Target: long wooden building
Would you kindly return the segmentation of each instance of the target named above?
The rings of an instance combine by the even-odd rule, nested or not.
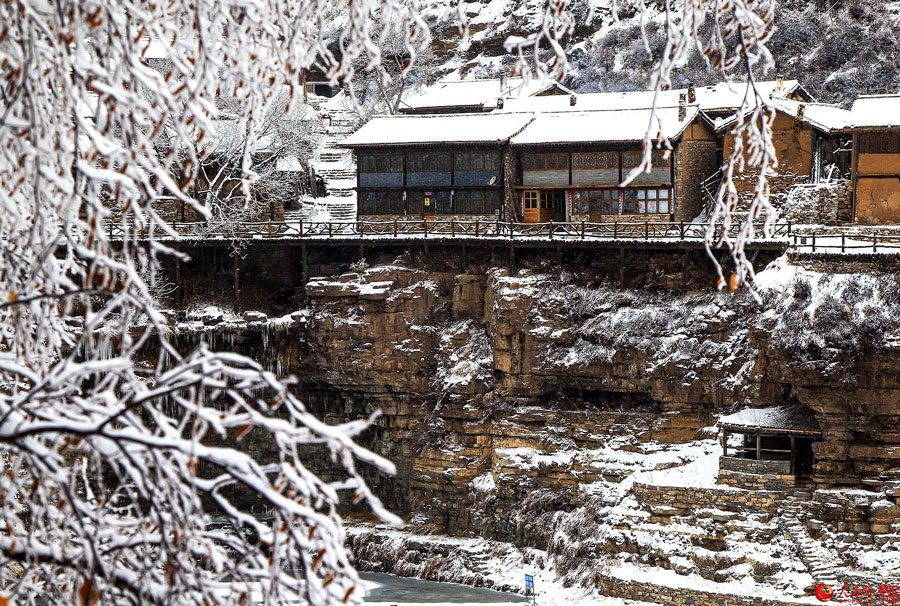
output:
[[[740,106],[747,91],[738,84],[660,92],[647,92],[550,95],[500,99],[492,112],[376,117],[342,143],[357,152],[359,219],[477,218],[532,222],[575,222],[690,221],[702,212],[708,198],[702,184],[716,172],[722,161],[723,138],[717,135],[714,116],[725,115]],[[806,95],[796,81],[760,83],[775,98],[787,100]],[[650,169],[633,174],[644,158],[644,143],[649,124],[654,127]],[[669,148],[659,144],[667,139]]]

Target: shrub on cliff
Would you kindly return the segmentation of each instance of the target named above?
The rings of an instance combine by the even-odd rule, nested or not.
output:
[[[792,363],[811,365],[826,370],[844,370],[878,350],[884,342],[886,334],[898,329],[898,281],[896,276],[844,275],[820,276],[813,274],[801,274],[791,284],[785,296],[776,301],[771,294],[767,300],[774,311],[763,325],[770,330],[772,347],[790,357]]]

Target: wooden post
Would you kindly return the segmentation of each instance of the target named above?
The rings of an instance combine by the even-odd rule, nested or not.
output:
[[[613,240],[618,239],[618,221],[614,221],[614,225]]]
[[[790,468],[790,472],[792,475],[796,473],[796,466],[795,459],[796,461],[795,452],[795,437],[792,435],[790,438],[790,447],[791,451]]]
[[[551,219],[548,226],[549,230],[549,239],[552,240],[553,238],[553,233],[554,229],[553,220]]]
[[[451,238],[455,238],[455,221],[453,217],[451,217]]]
[[[728,444],[729,432],[725,429],[723,432],[723,456],[726,457],[728,456]]]
[[[330,220],[328,223],[328,236],[330,240],[332,237],[332,223]]]
[[[583,219],[581,222],[581,239],[584,240],[585,236],[585,222]]]
[[[396,216],[393,220],[393,237],[396,238],[397,236],[397,221]]]
[[[301,244],[301,281],[304,286],[308,281],[309,277],[308,272],[308,252],[306,244]]]
[[[756,460],[759,461],[761,460],[761,439],[760,434],[757,430],[756,437]]]
[[[647,221],[645,221],[645,240],[648,240],[649,238],[649,222]]]
[[[303,236],[303,221],[300,217],[298,226],[299,236],[302,240]]]
[[[359,258],[361,262],[364,258],[365,260],[364,244],[360,244],[359,247]]]
[[[181,277],[181,259],[176,257],[175,276],[175,298],[178,303],[182,302],[184,295],[182,282]]]
[[[684,223],[682,220],[679,225],[680,239],[683,241],[685,237]]]
[[[239,261],[237,255],[234,258],[234,289],[235,303],[237,307],[240,301],[240,274]]]
[[[480,237],[480,228],[479,221],[480,220],[476,219],[475,224],[475,234],[476,238],[479,237]]]
[[[845,251],[845,235],[843,232],[841,235],[841,252],[844,253]]]
[[[877,252],[877,239],[878,235],[876,232],[873,236],[873,253]]]
[[[813,233],[811,243],[812,249],[811,249],[813,253],[815,252],[816,248],[816,235],[817,234]]]

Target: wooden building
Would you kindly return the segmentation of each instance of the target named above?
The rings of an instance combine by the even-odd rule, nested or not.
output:
[[[851,153],[850,136],[847,131],[851,113],[835,105],[780,98],[773,98],[768,101],[774,112],[771,126],[777,163],[776,174],[769,177],[770,193],[775,194],[785,194],[796,185],[814,183],[829,179],[850,178]],[[737,119],[733,115],[729,118],[717,120],[717,134],[722,140],[723,162],[730,158],[735,144],[735,135],[732,131]],[[753,169],[739,176],[734,182],[739,194],[750,195],[755,187],[759,172]]]
[[[757,409],[746,409],[719,419],[718,426],[722,432],[723,453],[719,461],[719,482],[747,489],[786,490],[812,479],[815,464],[814,443],[821,440],[822,432],[812,410],[800,404],[787,404]]]
[[[861,96],[853,105],[850,118],[853,140],[853,161],[852,166],[853,188],[853,215],[856,223],[868,225],[900,224],[900,95]]]
[[[696,105],[688,107],[686,102],[680,107],[659,108],[653,116],[651,109],[621,109],[539,113],[523,131],[510,140],[517,159],[516,218],[525,222],[570,221],[575,222],[690,221],[701,211],[702,205],[701,181],[716,170],[714,131],[701,115]],[[652,149],[652,167],[635,175],[630,174],[643,160],[643,141],[649,125],[653,125],[659,138],[661,132],[670,142],[672,149]]]
[[[466,114],[460,115],[386,116],[374,118],[343,142],[342,146],[354,149],[357,157],[357,193],[359,219],[448,219],[452,217],[477,218],[494,221],[507,218],[504,208],[508,168],[512,161],[508,149],[508,140],[524,128],[534,117],[530,114]]]
[[[359,218],[486,218],[530,222],[644,222],[691,221],[704,211],[711,198],[703,183],[716,175],[722,163],[727,134],[726,115],[739,109],[749,93],[746,83],[723,83],[714,86],[673,90],[559,95],[561,89],[502,99],[500,103],[474,110],[485,94],[451,95],[454,85],[445,83],[437,92],[444,91],[447,97],[408,110],[432,114],[376,117],[341,144],[357,152]],[[791,183],[810,180],[826,155],[833,155],[841,145],[839,128],[845,125],[848,112],[829,106],[810,103],[799,82],[779,80],[756,84],[778,106],[776,146]],[[650,170],[632,174],[642,161],[645,136],[653,128]],[[475,81],[469,91],[485,86],[482,81]]]

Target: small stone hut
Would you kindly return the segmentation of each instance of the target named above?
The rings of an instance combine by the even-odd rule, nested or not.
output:
[[[718,425],[722,432],[723,453],[720,459],[719,483],[755,490],[790,490],[798,484],[808,483],[811,479],[814,462],[813,442],[821,440],[822,432],[812,410],[800,404],[788,404],[756,409],[746,409],[719,419]],[[732,436],[741,436],[736,446]]]

